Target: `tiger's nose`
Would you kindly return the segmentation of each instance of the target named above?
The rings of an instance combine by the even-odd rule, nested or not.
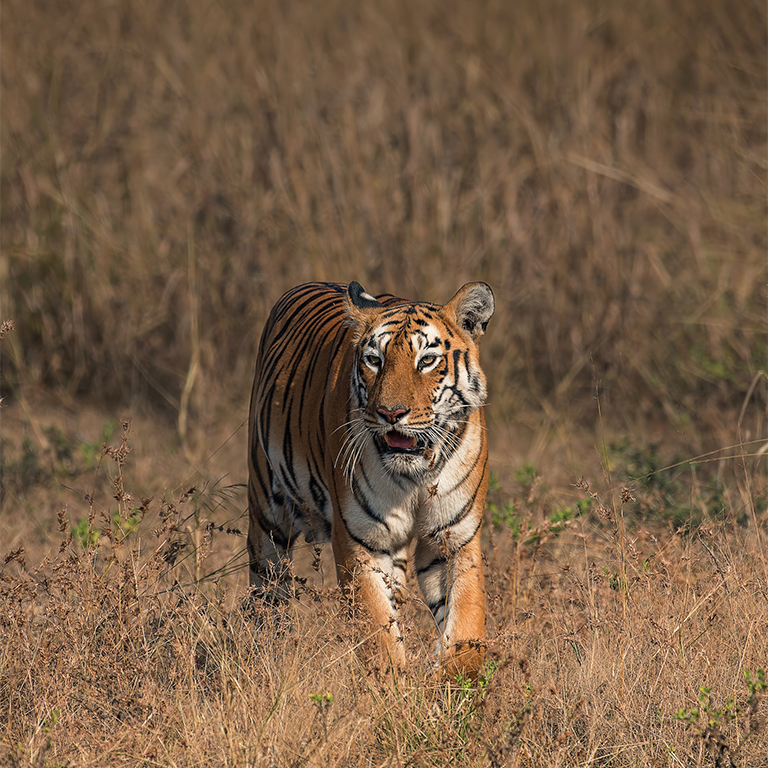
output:
[[[394,424],[398,421],[405,415],[408,413],[408,409],[405,409],[402,405],[398,405],[392,410],[381,407],[377,407],[376,412],[390,424]]]

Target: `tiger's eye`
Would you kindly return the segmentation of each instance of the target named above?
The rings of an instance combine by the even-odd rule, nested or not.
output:
[[[436,355],[425,355],[420,359],[419,363],[419,367],[423,369],[430,366],[434,363],[437,358]]]

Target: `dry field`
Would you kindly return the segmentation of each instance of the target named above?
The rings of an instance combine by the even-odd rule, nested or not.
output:
[[[4,513],[0,530],[6,562],[0,568],[0,705],[5,766],[123,765],[214,766],[765,766],[768,749],[764,676],[768,647],[768,558],[765,461],[753,458],[756,446],[743,445],[674,467],[662,464],[655,450],[608,442],[603,457],[583,461],[590,470],[570,487],[558,479],[556,459],[543,470],[528,463],[494,472],[484,532],[489,615],[488,661],[477,684],[458,679],[444,685],[434,674],[430,652],[434,636],[414,581],[404,610],[410,671],[402,680],[374,670],[358,655],[367,631],[336,592],[329,557],[300,546],[295,569],[298,599],[276,615],[247,605],[244,569],[244,493],[221,469],[242,464],[242,429],[197,471],[189,469],[173,434],[138,418],[128,430],[83,409],[47,410],[38,402],[33,420],[6,408],[3,434],[27,434],[25,444],[4,438]],[[32,422],[49,442],[48,451],[36,451]],[[511,456],[495,451],[491,460],[502,469]],[[88,440],[74,430],[91,430]]]
[[[0,123],[0,319],[15,322],[0,345],[0,766],[548,766],[768,767],[768,423],[766,252],[766,7],[755,0],[443,2],[136,0],[5,0],[0,29],[2,116]],[[366,630],[336,591],[328,553],[300,550],[295,565],[297,599],[276,616],[246,602],[245,419],[256,344],[268,309],[286,288],[308,279],[359,280],[370,290],[444,302],[465,280],[486,280],[498,303],[481,351],[488,378],[492,479],[483,535],[488,593],[488,662],[478,682],[437,680],[431,664],[432,630],[415,585],[404,607],[410,673],[398,680],[361,659]]]

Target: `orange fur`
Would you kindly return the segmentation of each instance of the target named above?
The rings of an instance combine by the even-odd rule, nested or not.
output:
[[[387,295],[373,298],[355,284],[310,284],[292,289],[276,303],[264,330],[258,355],[249,422],[249,546],[252,586],[267,599],[280,600],[288,595],[285,562],[298,535],[314,541],[332,541],[338,579],[368,614],[382,656],[397,667],[405,665],[403,641],[398,623],[397,601],[405,580],[406,562],[414,539],[413,567],[439,633],[438,656],[445,671],[475,674],[483,661],[485,613],[480,533],[488,476],[484,414],[485,380],[479,366],[477,342],[493,312],[493,295],[485,283],[466,284],[446,306],[409,302]]]

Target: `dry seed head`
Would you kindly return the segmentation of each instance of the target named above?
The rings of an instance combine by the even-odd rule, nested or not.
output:
[[[19,548],[11,552],[5,556],[4,561],[5,565],[13,561],[17,561],[24,568],[26,564],[23,555],[26,551],[24,547],[20,546]]]
[[[613,524],[615,523],[615,520],[613,512],[611,509],[605,507],[602,503],[598,503],[596,510],[598,515],[601,519],[606,520]]]

